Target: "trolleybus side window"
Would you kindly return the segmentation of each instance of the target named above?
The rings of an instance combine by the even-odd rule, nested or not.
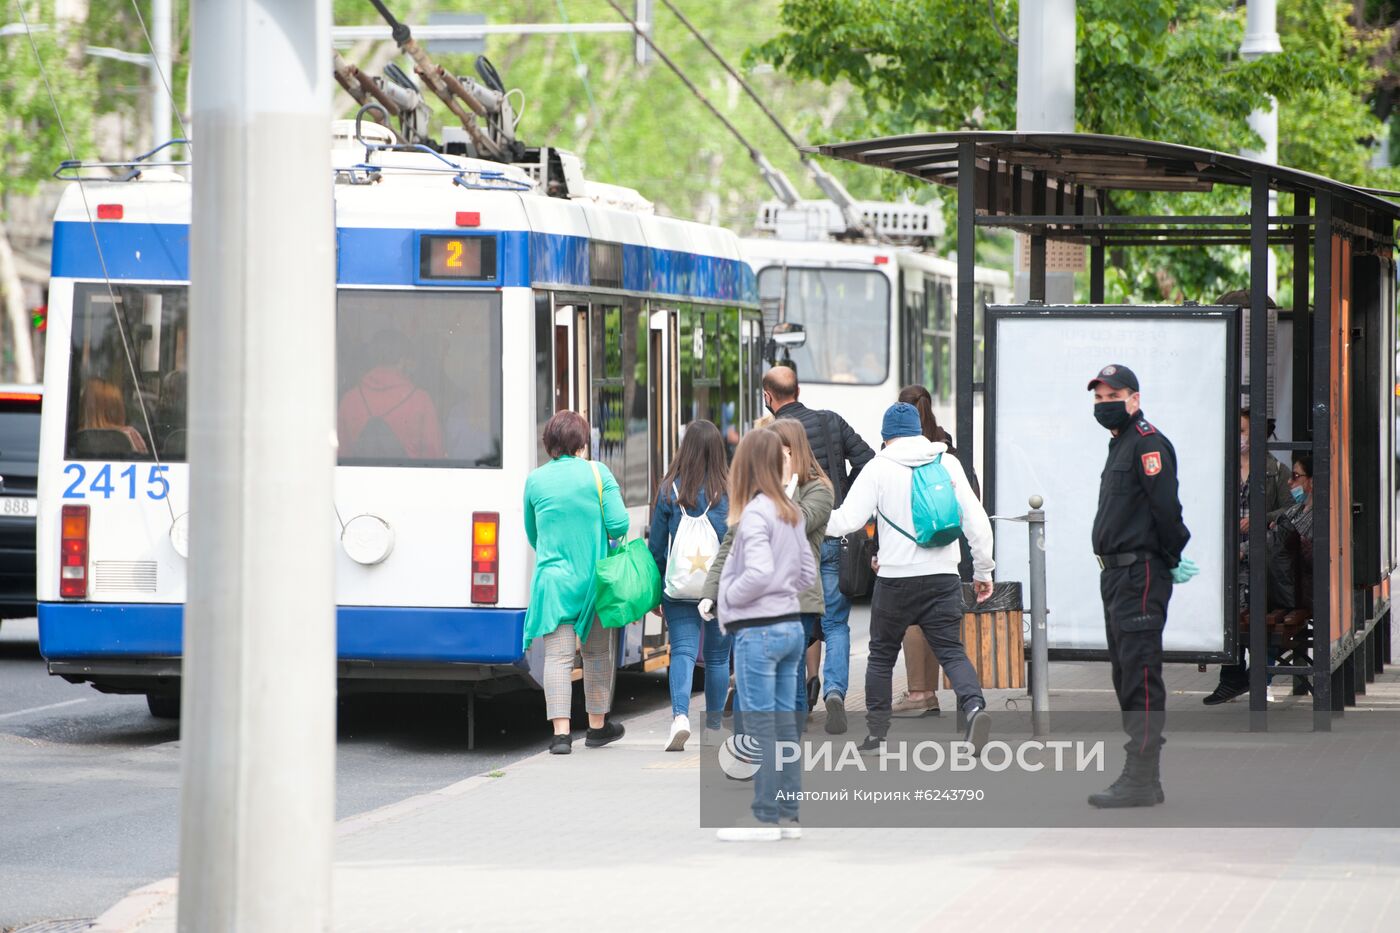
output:
[[[803,324],[807,337],[803,347],[792,350],[791,355],[803,383],[830,383],[872,385],[883,384],[889,372],[890,282],[883,273],[873,270],[852,269],[773,267],[764,268],[757,277],[761,299],[781,301],[782,320]]]
[[[925,314],[927,323],[923,335],[923,383],[935,399],[942,402],[950,402],[953,396],[953,298],[951,282],[939,281],[925,291],[927,305]]]
[[[339,464],[349,466],[384,466],[500,468],[502,443],[501,304],[499,293],[455,291],[385,291],[342,289],[338,295],[337,362]]]
[[[592,361],[590,381],[594,457],[608,466],[618,481],[625,503],[629,506],[646,505],[650,499],[647,392],[648,316],[634,299],[626,299],[625,306],[594,304],[591,309]]]
[[[736,448],[742,431],[746,428],[745,413],[741,408],[740,359],[742,345],[740,312],[736,309],[698,305],[684,306],[680,308],[679,344],[680,388],[681,396],[679,409],[682,435],[687,424],[696,420],[709,420],[719,428],[731,457]],[[761,376],[761,331],[756,331],[759,347],[754,350],[751,360],[756,364],[754,387]],[[760,411],[761,401],[752,401],[753,411]]]
[[[162,461],[183,461],[186,447],[187,287],[179,286],[81,284],[75,287],[65,448],[66,459],[151,460],[154,451]]]

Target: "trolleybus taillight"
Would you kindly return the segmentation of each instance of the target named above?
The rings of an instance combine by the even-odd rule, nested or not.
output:
[[[60,569],[60,596],[64,598],[86,598],[88,589],[88,571],[89,507],[85,505],[64,505],[62,509],[62,523]]]
[[[499,563],[498,540],[499,512],[475,512],[472,516],[471,602],[479,604],[485,603],[494,604],[498,598],[498,575]]]

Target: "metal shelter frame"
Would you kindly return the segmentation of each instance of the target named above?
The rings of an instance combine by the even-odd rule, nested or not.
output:
[[[1269,451],[1313,454],[1313,630],[1311,667],[1263,664],[1268,655],[1266,535],[1254,533],[1249,540],[1250,726],[1263,729],[1268,674],[1311,675],[1316,728],[1325,730],[1390,660],[1390,573],[1395,567],[1393,532],[1396,314],[1395,235],[1400,209],[1383,192],[1235,155],[1157,141],[1088,134],[969,131],[899,136],[813,147],[813,151],[856,163],[881,167],[956,190],[958,289],[956,328],[957,436],[973,437],[974,394],[986,389],[973,381],[976,227],[1009,228],[1030,237],[1030,301],[1044,301],[1048,239],[1087,243],[1090,257],[1089,304],[1103,305],[1106,250],[1133,246],[1247,246],[1250,257],[1247,364],[1250,388],[1268,385],[1268,267],[1270,246],[1287,247],[1294,251],[1293,442],[1269,442],[1266,405],[1250,405],[1250,528],[1266,528],[1266,467]],[[1210,192],[1218,184],[1249,189],[1250,212],[1239,215],[1126,215],[1113,213],[1112,192]],[[1291,195],[1291,214],[1270,215],[1270,194]],[[958,454],[969,468],[974,454],[969,443]]]

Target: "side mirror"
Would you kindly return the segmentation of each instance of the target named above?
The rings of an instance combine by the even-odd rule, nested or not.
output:
[[[802,347],[805,343],[806,335],[802,324],[792,322],[782,322],[775,325],[771,332],[772,341],[779,346],[789,350]]]

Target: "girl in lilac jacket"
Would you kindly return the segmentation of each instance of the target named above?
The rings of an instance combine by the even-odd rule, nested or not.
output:
[[[753,822],[717,831],[723,841],[772,841],[801,838],[797,819],[800,784],[800,761],[778,767],[776,743],[798,741],[798,663],[806,643],[801,623],[799,594],[815,582],[818,572],[800,511],[783,491],[784,469],[783,444],[773,431],[756,430],[742,438],[730,470],[730,523],[736,532],[720,578],[718,616],[725,631],[733,634],[737,701],[736,735],[726,742],[729,757],[759,766],[754,778]]]

